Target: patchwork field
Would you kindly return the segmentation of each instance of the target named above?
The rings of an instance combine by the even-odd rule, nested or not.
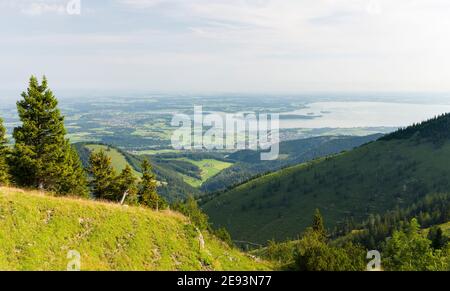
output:
[[[201,179],[197,179],[183,174],[184,181],[194,187],[199,187],[207,180],[212,177],[216,175],[223,170],[232,167],[233,163],[226,162],[213,159],[194,160],[186,158],[179,158],[178,160],[185,161],[190,163],[200,168],[201,174],[200,173]]]

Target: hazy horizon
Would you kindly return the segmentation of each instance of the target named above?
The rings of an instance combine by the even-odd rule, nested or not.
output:
[[[0,4],[1,45],[0,64],[0,87],[3,91],[22,92],[30,75],[47,75],[54,91],[72,90],[108,92],[179,92],[189,94],[208,92],[215,94],[223,92],[281,94],[298,94],[302,92],[450,92],[450,40],[445,36],[450,35],[450,2],[442,0],[389,1],[385,0],[302,1],[246,0],[116,0],[112,1],[82,0],[80,14],[69,15],[66,8],[70,0],[2,0]]]
[[[450,91],[440,92],[430,92],[394,91],[390,92],[364,91],[309,91],[288,93],[284,92],[228,92],[200,91],[196,92],[188,91],[178,91],[136,90],[128,89],[118,90],[87,89],[67,90],[54,87],[50,79],[49,84],[50,88],[58,99],[63,102],[74,100],[83,102],[93,98],[99,98],[99,100],[114,98],[118,100],[135,99],[149,99],[158,97],[197,98],[221,98],[225,97],[236,98],[242,97],[249,98],[279,98],[296,100],[306,102],[320,102],[325,100],[341,102],[350,101],[362,101],[402,103],[446,104],[450,103]],[[24,81],[22,88],[14,90],[4,90],[0,89],[0,98],[7,103],[15,102],[21,98],[22,92],[26,91],[28,84],[28,79]]]

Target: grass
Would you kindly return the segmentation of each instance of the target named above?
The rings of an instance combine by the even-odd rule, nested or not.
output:
[[[169,153],[179,153],[183,152],[181,150],[171,149],[156,149],[154,150],[148,150],[132,151],[132,154],[141,155],[155,155]]]
[[[75,133],[67,134],[67,136],[66,137],[70,139],[71,143],[83,142],[84,141],[95,142],[99,140],[94,137],[91,137],[89,133],[83,132],[78,132],[80,133]]]
[[[68,262],[67,255],[69,251],[75,250],[81,254],[81,270],[269,270],[271,265],[230,247],[204,231],[205,248],[201,249],[199,242],[199,233],[187,218],[178,213],[170,211],[157,212],[144,208],[122,206],[115,204],[70,198],[53,197],[37,192],[1,187],[0,192],[0,270],[66,270]]]
[[[201,179],[197,179],[186,175],[182,175],[185,182],[189,184],[194,187],[199,187],[207,180],[212,177],[216,175],[223,170],[229,168],[234,164],[227,162],[225,162],[213,159],[194,160],[186,158],[180,158],[176,160],[186,161],[195,165],[200,168],[201,172]]]
[[[115,168],[117,172],[120,172],[128,165],[132,168],[133,172],[136,177],[140,177],[143,175],[142,174],[136,171],[127,161],[124,155],[117,150],[117,149],[103,145],[95,144],[86,145],[86,146],[90,151],[94,151],[94,152],[102,150],[111,158],[112,164],[114,168]]]
[[[184,182],[195,188],[200,188],[204,181],[201,180],[184,174],[180,174]]]
[[[450,237],[450,221],[448,222],[447,222],[443,224],[438,225],[442,230],[444,235],[448,237]],[[431,228],[428,228],[424,230],[424,233],[427,235],[430,229]]]

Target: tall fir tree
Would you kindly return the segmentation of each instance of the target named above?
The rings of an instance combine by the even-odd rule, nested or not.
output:
[[[89,197],[88,185],[86,173],[84,169],[81,161],[75,148],[70,146],[70,149],[67,149],[66,154],[68,155],[66,158],[67,167],[63,168],[67,171],[61,173],[61,177],[60,190],[61,193],[75,193],[79,196],[85,197]]]
[[[164,207],[166,203],[157,193],[157,182],[156,177],[152,171],[152,167],[149,161],[146,159],[141,163],[141,168],[143,175],[140,182],[139,187],[139,192],[140,202],[144,205],[157,210]]]
[[[136,205],[138,204],[137,194],[138,194],[137,182],[137,178],[135,177],[131,168],[128,164],[122,171],[120,175],[116,178],[116,196],[114,200],[121,201],[125,194],[127,204]]]
[[[91,183],[92,193],[95,198],[102,199],[111,200],[115,200],[117,195],[116,185],[115,181],[116,177],[116,173],[112,165],[111,158],[102,150],[95,152],[91,153],[89,161],[90,163],[89,171],[92,177]]]
[[[428,239],[433,243],[431,244],[434,249],[440,249],[444,248],[447,242],[447,239],[444,234],[441,227],[437,225],[431,227],[428,234]]]
[[[6,136],[6,129],[3,124],[3,120],[4,119],[0,118],[0,185],[7,185],[9,182],[10,178],[9,173],[9,169],[7,161],[8,150],[7,143],[8,142]]]
[[[14,129],[13,136],[16,141],[12,155],[12,170],[14,178],[18,185],[52,191],[61,194],[68,194],[82,196],[87,196],[86,180],[78,156],[71,146],[69,140],[65,138],[66,131],[64,125],[64,119],[58,108],[58,101],[50,90],[45,75],[40,85],[36,77],[31,76],[27,92],[22,92],[22,100],[17,102],[17,109],[22,125]]]
[[[325,239],[327,234],[325,229],[324,224],[323,218],[321,214],[319,209],[316,209],[313,218],[312,229],[319,234],[321,238]]]

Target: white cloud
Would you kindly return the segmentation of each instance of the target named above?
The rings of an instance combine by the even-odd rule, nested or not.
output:
[[[446,0],[314,0],[307,1],[289,0],[188,0],[117,0],[129,7],[155,9],[163,4],[170,4],[165,11],[169,17],[185,20],[194,37],[207,38],[217,42],[235,44],[274,47],[288,52],[293,50],[336,53],[338,51],[348,55],[353,52],[371,54],[379,52],[387,52],[419,50],[431,42],[435,42],[438,35],[450,34],[450,21],[447,16],[450,11],[450,3]],[[440,47],[449,45],[448,38],[439,38]]]
[[[446,0],[211,0],[115,0],[114,5],[102,1],[84,0],[93,2],[83,3],[86,9],[93,8],[94,1],[101,16],[90,17],[84,14],[82,20],[72,19],[65,30],[63,26],[42,29],[31,37],[23,29],[2,38],[6,42],[2,50],[9,49],[9,55],[3,53],[3,58],[13,55],[30,60],[30,65],[14,69],[23,73],[32,65],[55,74],[63,67],[71,67],[69,79],[95,83],[100,78],[106,84],[123,84],[124,80],[131,86],[161,89],[243,91],[259,90],[276,91],[333,90],[450,90],[450,17],[450,2]],[[60,12],[61,0],[43,1],[18,0],[13,2],[29,8],[31,3],[46,3],[51,6],[40,6],[30,10],[34,15],[53,14]],[[48,20],[42,17],[40,24],[46,24]],[[37,52],[48,52],[44,57]]]
[[[31,3],[30,5],[25,7],[21,9],[21,12],[28,15],[41,15],[45,13],[49,13],[64,14],[66,11],[66,7],[63,5],[57,4],[37,3]]]
[[[61,15],[67,13],[67,5],[72,0],[3,0],[0,4],[0,8],[3,10],[16,11],[29,16],[37,16],[45,14],[54,14]]]
[[[145,8],[154,7],[160,4],[170,1],[171,0],[118,0],[120,4],[121,3],[127,5],[134,8]]]

